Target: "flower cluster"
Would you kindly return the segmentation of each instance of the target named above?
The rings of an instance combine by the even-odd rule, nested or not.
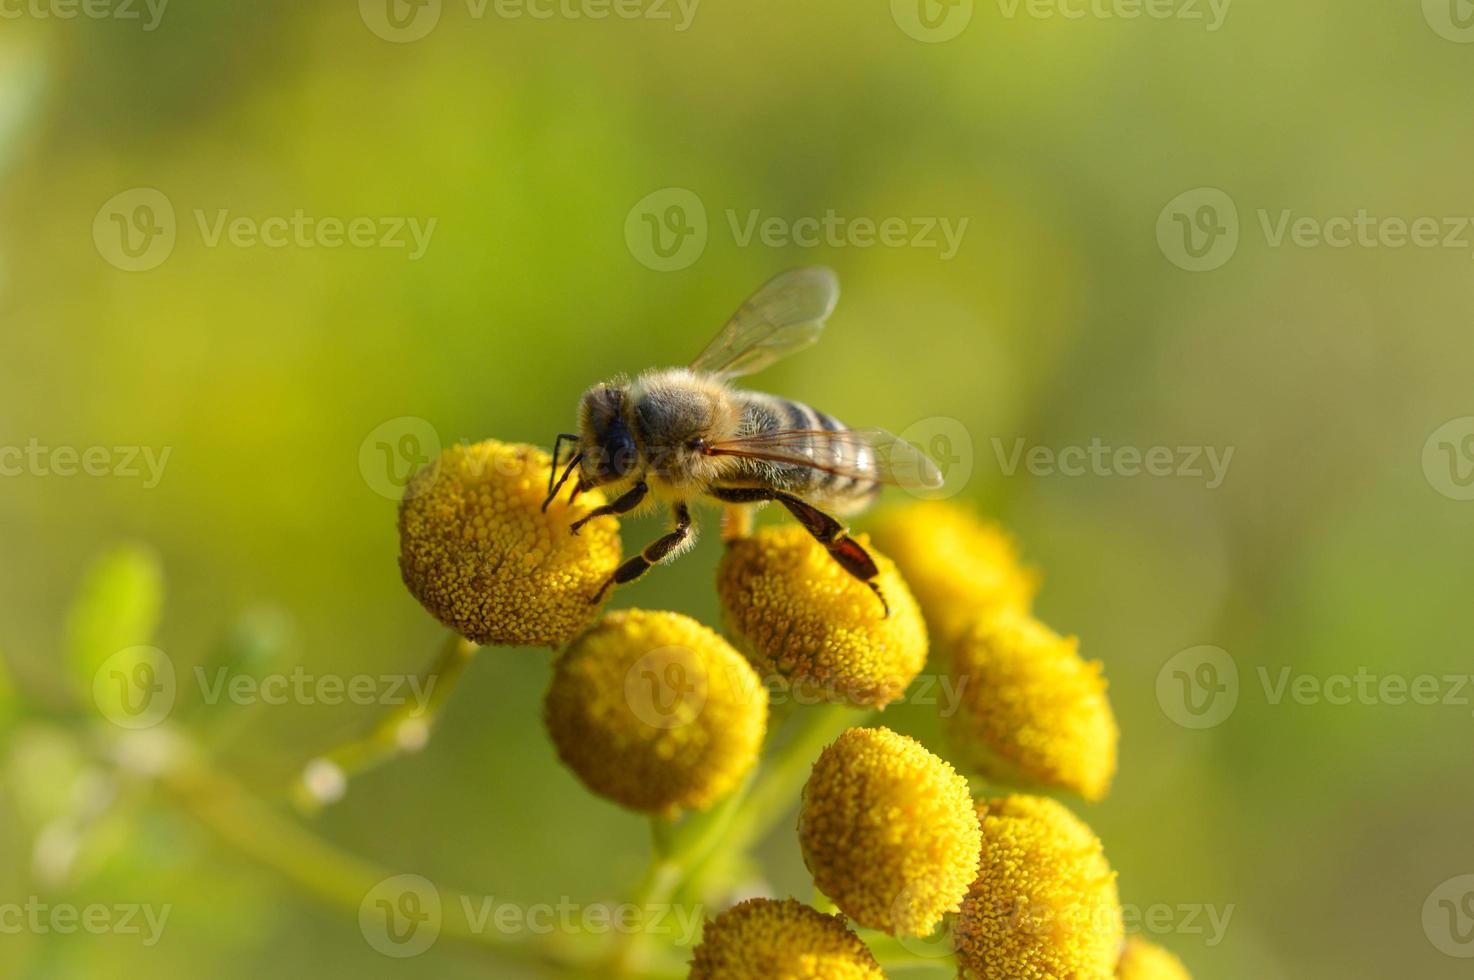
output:
[[[1081,659],[1077,643],[1036,620],[1030,610],[1039,582],[1006,534],[961,506],[933,501],[884,512],[857,542],[875,559],[883,604],[801,527],[787,523],[733,536],[720,563],[716,585],[728,638],[678,613],[631,609],[600,616],[596,597],[621,559],[616,517],[598,517],[575,537],[567,527],[601,503],[596,493],[541,509],[552,460],[535,448],[490,442],[450,450],[412,481],[400,512],[401,568],[410,591],[440,620],[475,642],[559,647],[544,705],[546,727],[561,760],[592,793],[660,821],[662,845],[650,878],[671,895],[722,868],[752,869],[744,855],[719,855],[724,829],[744,827],[743,848],[798,807],[798,845],[816,890],[835,915],[790,899],[753,898],[710,920],[689,964],[694,980],[867,980],[881,977],[888,943],[920,943],[975,980],[1183,980],[1188,974],[1171,954],[1124,935],[1116,878],[1099,839],[1063,802],[1018,791],[1036,786],[1101,799],[1115,774],[1118,733],[1100,664]],[[921,741],[865,720],[902,697],[929,661],[930,640],[961,699],[945,727],[951,763]],[[628,976],[639,958],[625,950],[603,965],[601,975]],[[793,715],[770,719],[769,692],[795,692]],[[818,740],[803,727],[837,712],[846,720]],[[774,740],[768,726],[784,719],[798,731]],[[734,894],[736,879],[720,890],[705,881],[699,895]],[[797,764],[782,753],[812,745]]]

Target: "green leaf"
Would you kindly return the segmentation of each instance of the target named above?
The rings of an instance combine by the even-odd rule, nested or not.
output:
[[[83,697],[92,700],[94,675],[107,659],[122,650],[151,643],[161,612],[163,597],[163,573],[156,555],[150,550],[136,545],[122,545],[99,556],[88,570],[68,614],[66,626],[68,668]]]

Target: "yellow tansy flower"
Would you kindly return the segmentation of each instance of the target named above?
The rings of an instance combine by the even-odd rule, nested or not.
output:
[[[1013,540],[996,525],[980,519],[972,509],[951,502],[931,501],[890,508],[878,514],[871,526],[871,537],[890,556],[912,587],[938,645],[946,643],[981,614],[999,608],[1028,610],[1038,589],[1039,579],[1035,570],[1022,568]]]
[[[688,980],[884,980],[884,974],[865,944],[845,925],[843,917],[826,915],[794,900],[753,899],[734,906],[706,926],[701,943],[695,949]]]
[[[956,911],[977,873],[980,843],[978,821],[966,781],[946,763],[912,739],[883,728],[851,728],[821,753],[804,788],[799,828],[802,853],[820,891],[860,925],[904,936],[930,936],[946,913]]]
[[[927,633],[914,598],[891,561],[869,548],[881,572],[877,581],[890,608],[887,617],[873,592],[841,568],[802,527],[782,524],[730,542],[718,572],[718,588],[728,629],[764,677],[781,677],[799,696],[880,708],[900,696],[926,663]]]
[[[1080,658],[1077,638],[1063,638],[1026,614],[1002,612],[984,617],[956,640],[949,652],[949,667],[959,694],[958,710],[946,721],[961,762],[995,781],[1016,786],[1042,785],[1072,790],[1093,801],[1105,796],[1115,772],[1119,732],[1107,697],[1100,664]]]
[[[976,980],[1111,980],[1125,936],[1114,874],[1105,859],[1100,841],[1088,827],[1056,800],[1029,796],[1013,796],[979,805],[983,840],[981,868],[956,921],[954,941],[964,974]]]
[[[558,659],[545,701],[545,722],[560,756],[591,791],[637,811],[673,815],[681,809],[705,809],[733,791],[756,762],[766,729],[767,694],[755,672],[742,656],[714,632],[688,617],[668,612],[625,610],[609,614],[568,648]]]
[[[573,507],[559,500],[542,510],[551,458],[536,447],[490,441],[448,449],[413,477],[399,511],[401,577],[411,592],[438,620],[476,643],[496,645],[553,646],[567,641],[590,623],[601,608],[590,601],[621,560],[616,519],[596,519],[574,537],[568,525],[605,501],[597,491],[584,494]]]
[[[1138,937],[1129,938],[1117,969],[1117,980],[1191,980],[1190,975],[1180,960],[1170,952]]]

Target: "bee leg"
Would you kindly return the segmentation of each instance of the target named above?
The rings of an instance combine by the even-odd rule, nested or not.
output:
[[[569,461],[561,476],[554,482],[554,475],[556,471],[556,456],[554,466],[550,469],[549,482],[549,492],[542,505],[542,509],[545,513],[547,508],[556,497],[575,469],[583,460],[585,455],[581,452],[577,452]]]
[[[782,504],[818,542],[842,568],[873,591],[881,603],[883,616],[889,617],[889,604],[875,580],[879,573],[878,568],[866,549],[848,535],[847,530],[838,520],[803,500],[780,491],[762,488],[714,488],[708,492],[717,499],[727,503],[749,503],[767,500],[775,500]]]
[[[556,436],[552,452],[549,480],[549,499],[557,494],[553,487],[555,474],[560,461],[562,444],[566,441],[576,442],[579,438],[577,434],[560,433]]]
[[[570,534],[577,535],[584,524],[598,517],[624,514],[638,506],[648,493],[648,485],[642,480],[634,485],[631,489],[610,503],[596,508],[586,515],[570,525]]]
[[[692,520],[688,506],[684,503],[676,503],[673,508],[676,524],[675,528],[643,549],[640,554],[631,557],[621,564],[590,601],[597,604],[611,586],[625,584],[639,578],[653,565],[667,557],[687,540],[691,532]]]

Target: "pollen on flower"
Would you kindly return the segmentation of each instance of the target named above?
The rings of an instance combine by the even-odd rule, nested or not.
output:
[[[1183,964],[1175,955],[1159,946],[1135,936],[1128,939],[1117,970],[1117,980],[1191,980],[1190,975]]]
[[[948,732],[958,752],[959,762],[998,782],[1016,786],[1041,785],[1075,791],[1091,801],[1104,797],[1116,770],[1119,731],[1110,706],[1100,663],[1081,659],[1076,638],[1063,638],[1025,613],[1001,612],[982,618],[950,646],[948,667],[959,695],[958,709],[947,719]]]
[[[687,617],[671,612],[626,610],[610,613],[559,656],[544,704],[545,721],[559,755],[591,791],[637,811],[673,815],[683,809],[705,809],[732,792],[755,765],[766,729],[768,694],[748,662],[716,633]]]
[[[400,570],[408,590],[441,622],[477,644],[551,646],[565,642],[589,624],[601,608],[589,601],[618,565],[621,550],[615,518],[593,520],[575,537],[568,525],[605,501],[598,492],[585,493],[574,505],[555,500],[544,513],[542,506],[551,459],[536,447],[489,441],[448,449],[411,479],[399,511]]]
[[[981,614],[1000,608],[1028,610],[1039,587],[1038,572],[1021,566],[1014,541],[997,525],[980,519],[972,509],[944,501],[930,501],[890,508],[878,514],[871,526],[871,536],[885,553],[891,556],[912,587],[936,641],[943,645]]]
[[[759,530],[755,535],[730,541],[717,575],[724,620],[737,643],[764,676],[780,678],[799,694],[858,706],[882,707],[899,697],[924,666],[928,647],[926,628],[911,592],[890,560],[868,548],[880,570],[877,582],[890,608],[887,617],[873,591],[845,571],[801,526],[785,525]]]
[[[842,915],[827,915],[794,900],[751,899],[728,910],[706,925],[701,943],[695,948],[688,980],[884,980],[884,974],[866,945],[846,926]]]
[[[946,913],[957,911],[977,873],[981,840],[977,816],[966,781],[946,763],[912,739],[883,728],[851,728],[821,753],[804,788],[799,828],[802,854],[819,890],[860,925],[904,936],[930,936]]]
[[[1114,874],[1106,860],[1099,840],[1090,829],[1057,800],[1028,796],[1012,796],[979,805],[983,841],[981,865],[955,924],[954,943],[963,974],[975,980],[1053,980],[1065,976],[1081,980],[1108,980],[1114,976],[1125,933]]]

